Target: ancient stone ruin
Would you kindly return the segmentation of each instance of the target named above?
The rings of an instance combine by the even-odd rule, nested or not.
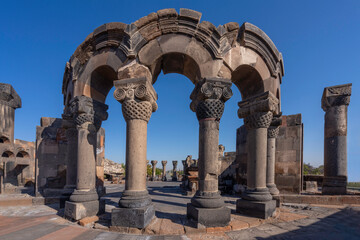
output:
[[[112,227],[145,229],[155,216],[155,207],[147,188],[147,179],[167,181],[166,172],[167,161],[162,161],[162,176],[156,176],[157,159],[151,161],[152,175],[147,177],[147,130],[152,114],[156,114],[158,95],[153,85],[161,72],[184,74],[194,85],[190,107],[199,123],[199,145],[198,160],[189,155],[183,162],[183,177],[178,174],[178,161],[172,161],[172,181],[182,180],[181,186],[184,193],[192,198],[186,206],[186,217],[198,227],[226,227],[231,219],[231,211],[225,204],[222,193],[238,195],[235,212],[265,219],[272,217],[286,194],[293,194],[300,199],[303,188],[303,126],[300,114],[294,115],[282,115],[280,87],[284,71],[282,55],[268,36],[259,28],[246,22],[241,25],[232,22],[216,27],[210,22],[200,21],[201,13],[187,9],[180,9],[179,14],[173,9],[163,9],[142,18],[131,24],[115,22],[104,24],[93,31],[79,46],[66,64],[62,87],[64,110],[61,118],[42,117],[36,129],[36,158],[34,158],[34,146],[30,143],[14,139],[14,109],[21,107],[20,98],[12,87],[6,84],[0,84],[0,115],[1,119],[0,134],[0,160],[1,192],[7,191],[9,185],[22,186],[29,181],[35,182],[35,194],[50,199],[60,199],[66,219],[77,220],[101,214],[105,211],[105,200],[100,198],[106,193],[104,186],[105,178],[117,179],[125,172],[122,167],[105,159],[105,131],[101,126],[108,117],[106,99],[114,86],[114,97],[119,103],[126,123],[125,188],[117,205],[111,212],[111,223]],[[325,140],[323,194],[346,194],[347,176],[346,140],[347,130],[347,113],[351,92],[351,84],[325,88],[322,100],[322,107],[325,112]],[[236,152],[225,152],[225,147],[219,144],[220,123],[226,103],[233,95],[232,84],[241,95],[236,116],[244,121],[244,125],[238,127],[236,135]],[[308,182],[305,187],[315,192],[315,184]]]
[[[15,117],[15,110],[22,107],[21,99],[13,87],[9,84],[0,83],[0,155],[0,193],[21,193],[23,189],[22,187],[28,186],[29,187],[34,186],[35,182],[35,149],[34,142],[30,142],[14,139],[14,131],[15,127],[14,123]]]

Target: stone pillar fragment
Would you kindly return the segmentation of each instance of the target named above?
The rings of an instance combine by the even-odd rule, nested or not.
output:
[[[15,113],[15,109],[20,108],[22,104],[21,99],[15,90],[10,84],[0,83],[0,139],[0,143],[14,143],[14,127]]]
[[[278,116],[274,116],[269,128],[268,127],[267,135],[268,139],[267,140],[267,164],[266,181],[266,185],[269,190],[271,195],[276,196],[280,193],[276,186],[275,181],[275,167],[276,139],[279,133],[279,129],[282,121],[280,117]]]
[[[145,228],[150,222],[154,216],[155,212],[151,199],[146,188],[147,162],[146,154],[147,150],[147,124],[153,112],[157,111],[157,95],[151,83],[145,78],[133,78],[114,81],[115,88],[114,95],[115,99],[121,103],[123,115],[127,124],[126,143],[126,174],[125,189],[119,202],[119,208],[112,209],[112,217],[111,224],[114,226]]]
[[[347,109],[350,102],[351,90],[352,84],[334,86],[325,88],[322,97],[322,108],[325,112],[324,143],[324,177],[322,189],[322,194],[346,194],[347,190]]]
[[[167,161],[161,161],[163,169],[162,170],[162,181],[167,181],[166,174],[166,167]]]
[[[212,79],[204,79],[197,83],[190,97],[193,100],[190,106],[191,110],[195,112],[199,121],[199,155],[198,166],[199,188],[189,204],[187,206],[187,217],[197,222],[199,226],[203,225],[209,227],[226,226],[230,220],[230,209],[226,208],[223,200],[218,189],[219,164],[218,159],[219,129],[219,123],[224,110],[225,102],[232,96],[231,85],[231,80],[214,78]]]
[[[278,113],[278,99],[270,92],[266,92],[264,93],[250,98],[238,103],[239,107],[238,114],[239,118],[244,118],[244,124],[248,131],[248,152],[247,175],[247,189],[243,194],[241,199],[237,200],[237,206],[236,211],[256,217],[264,218],[265,219],[269,217],[274,213],[276,206],[276,201],[273,200],[268,188],[266,187],[267,143],[267,136],[268,128],[273,118],[273,113]]]
[[[176,171],[177,167],[178,161],[172,161],[173,167],[173,172],[172,181],[177,181],[178,180],[177,177],[177,169]]]
[[[77,96],[70,102],[69,110],[72,114],[77,130],[77,159],[76,188],[70,196],[70,201],[65,202],[65,216],[71,219],[78,220],[86,217],[93,216],[104,211],[104,201],[100,207],[99,197],[95,189],[96,177],[96,146],[97,136],[96,134],[101,125],[102,121],[107,119],[107,112],[108,106],[102,103],[85,96]]]
[[[64,113],[62,116],[63,120],[62,121],[62,126],[65,130],[66,137],[67,141],[67,149],[65,157],[66,169],[66,185],[64,186],[64,190],[62,195],[60,198],[60,208],[65,208],[65,202],[70,200],[70,197],[76,187],[77,177],[77,155],[78,147],[77,143],[78,139],[78,131],[70,113],[68,114]]]
[[[156,179],[156,169],[157,161],[156,160],[152,160],[151,162],[152,166],[152,174],[151,181],[155,181]]]

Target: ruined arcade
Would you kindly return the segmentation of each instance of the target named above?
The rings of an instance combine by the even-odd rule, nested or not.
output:
[[[316,178],[304,175],[304,127],[301,114],[286,115],[282,111],[281,84],[286,81],[282,54],[265,32],[253,24],[230,22],[216,27],[210,22],[201,20],[202,13],[189,9],[181,8],[178,13],[175,9],[169,8],[154,12],[131,23],[111,22],[100,26],[87,36],[66,63],[62,81],[63,109],[60,117],[41,117],[40,125],[36,127],[36,143],[14,140],[14,125],[15,109],[21,108],[21,99],[11,85],[0,83],[0,115],[4,120],[0,127],[0,193],[19,193],[27,183],[33,187],[32,204],[56,204],[63,221],[76,222],[83,226],[109,230],[122,233],[144,235],[164,235],[236,231],[264,224],[281,223],[307,218],[303,215],[289,214],[289,204],[310,204],[339,205],[360,203],[360,193],[348,190],[347,155],[347,116],[352,88],[352,84],[325,87],[321,100],[321,107],[324,112],[324,175]],[[160,75],[171,73],[183,74],[193,85],[191,94],[184,94],[184,100],[192,100],[188,109],[196,120],[198,131],[193,134],[198,136],[198,153],[185,152],[183,159],[148,158],[150,129],[152,118],[162,106],[158,102],[161,96],[154,84]],[[109,107],[106,103],[108,98],[114,99],[127,125],[116,124],[117,128],[126,128],[126,136],[119,136],[126,145],[124,166],[105,159],[105,128],[103,124],[109,117]],[[234,137],[236,151],[226,152],[219,139],[222,130],[220,125],[226,106],[235,99],[238,108],[231,114],[238,124]],[[180,225],[180,229],[167,232],[163,227],[167,225]],[[186,154],[199,154],[196,159]]]

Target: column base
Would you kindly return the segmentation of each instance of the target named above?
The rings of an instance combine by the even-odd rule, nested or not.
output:
[[[122,194],[122,196],[120,200],[119,201],[119,207],[122,208],[140,208],[145,207],[151,204],[152,202],[147,190],[143,191],[131,191],[125,190]]]
[[[238,199],[236,203],[236,212],[250,216],[259,218],[266,219],[270,217],[275,213],[276,207],[276,200],[272,200],[264,202],[252,201],[247,200],[243,199]]]
[[[65,218],[73,220],[79,220],[83,218],[93,216],[104,213],[105,211],[105,200],[93,200],[95,201],[81,202],[74,202],[66,201],[65,204]]]
[[[275,184],[267,184],[267,188],[268,188],[270,193],[272,196],[276,196],[279,195],[279,191],[276,186]]]
[[[322,194],[329,195],[346,195],[347,193],[347,179],[348,178],[339,176],[340,177],[324,177],[323,182],[322,190]]]
[[[136,208],[115,208],[112,210],[111,217],[111,226],[131,227],[135,228],[144,229],[151,221],[155,215],[155,211],[153,203],[149,205],[144,207]]]
[[[230,209],[226,207],[214,208],[201,208],[193,206],[190,202],[187,205],[187,218],[188,218],[196,222],[198,227],[202,225],[206,227],[223,227],[228,225],[231,219],[231,211]]]
[[[264,202],[269,201],[273,199],[272,195],[270,193],[268,188],[257,188],[255,189],[246,189],[246,191],[242,194],[241,198],[245,200],[254,201]]]

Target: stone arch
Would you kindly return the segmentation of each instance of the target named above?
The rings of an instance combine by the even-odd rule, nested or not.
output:
[[[224,202],[218,192],[218,180],[217,171],[219,122],[224,110],[225,102],[232,96],[231,83],[235,84],[241,93],[243,100],[239,105],[238,116],[254,126],[264,130],[275,115],[280,112],[279,101],[280,97],[277,91],[280,87],[281,79],[284,74],[282,56],[268,36],[260,29],[249,23],[244,23],[241,27],[233,22],[215,27],[212,23],[205,21],[200,22],[201,13],[187,9],[180,9],[179,14],[173,9],[163,9],[142,18],[131,24],[114,22],[105,24],[94,30],[77,49],[66,65],[63,83],[63,89],[65,109],[63,117],[74,122],[78,131],[77,180],[76,189],[70,197],[70,202],[96,201],[94,169],[96,140],[93,133],[99,129],[101,122],[107,118],[107,107],[104,103],[111,88],[115,86],[114,98],[122,104],[123,115],[127,124],[126,159],[127,170],[125,190],[119,202],[121,208],[125,216],[129,217],[125,210],[131,212],[133,208],[143,207],[152,212],[149,216],[154,214],[146,187],[146,152],[147,124],[152,114],[157,108],[157,94],[153,86],[160,72],[169,73],[179,73],[186,76],[194,83],[195,87],[190,97],[192,101],[190,108],[195,112],[199,122],[199,187],[199,193],[187,208],[188,214],[196,214],[194,208],[200,207],[205,211],[212,208],[218,208],[217,215],[226,215],[223,224],[230,220],[230,212],[223,207]],[[261,131],[262,139],[266,138],[266,131]],[[144,228],[142,224],[131,227]],[[216,220],[212,226],[218,226]]]
[[[7,158],[9,158],[14,157],[14,153],[9,150],[7,150],[3,152],[1,156]]]
[[[115,22],[104,24],[93,31],[77,49],[67,64],[63,84],[64,104],[67,105],[70,101],[65,98],[80,96],[87,96],[103,102],[106,97],[94,82],[90,80],[94,71],[101,66],[108,66],[118,73],[134,62],[141,66],[153,83],[155,82],[159,73],[163,70],[164,74],[174,72],[185,75],[194,83],[206,77],[231,79],[237,86],[244,85],[238,81],[250,81],[238,79],[247,73],[240,73],[240,69],[249,73],[254,68],[262,78],[263,84],[256,82],[252,88],[259,87],[256,91],[245,92],[248,88],[241,87],[242,96],[250,96],[254,93],[270,91],[275,95],[284,73],[282,56],[268,36],[259,28],[249,23],[244,23],[240,28],[238,23],[232,22],[216,27],[211,23],[206,21],[200,22],[201,13],[187,9],[181,9],[178,14],[175,9],[164,9],[148,15],[130,24]],[[131,74],[120,74],[117,79],[125,78],[138,77],[139,71]]]
[[[0,139],[0,143],[10,143],[9,137],[8,139],[6,136],[1,136]]]
[[[29,153],[24,150],[20,150],[16,155],[17,158],[30,158],[30,157]]]

